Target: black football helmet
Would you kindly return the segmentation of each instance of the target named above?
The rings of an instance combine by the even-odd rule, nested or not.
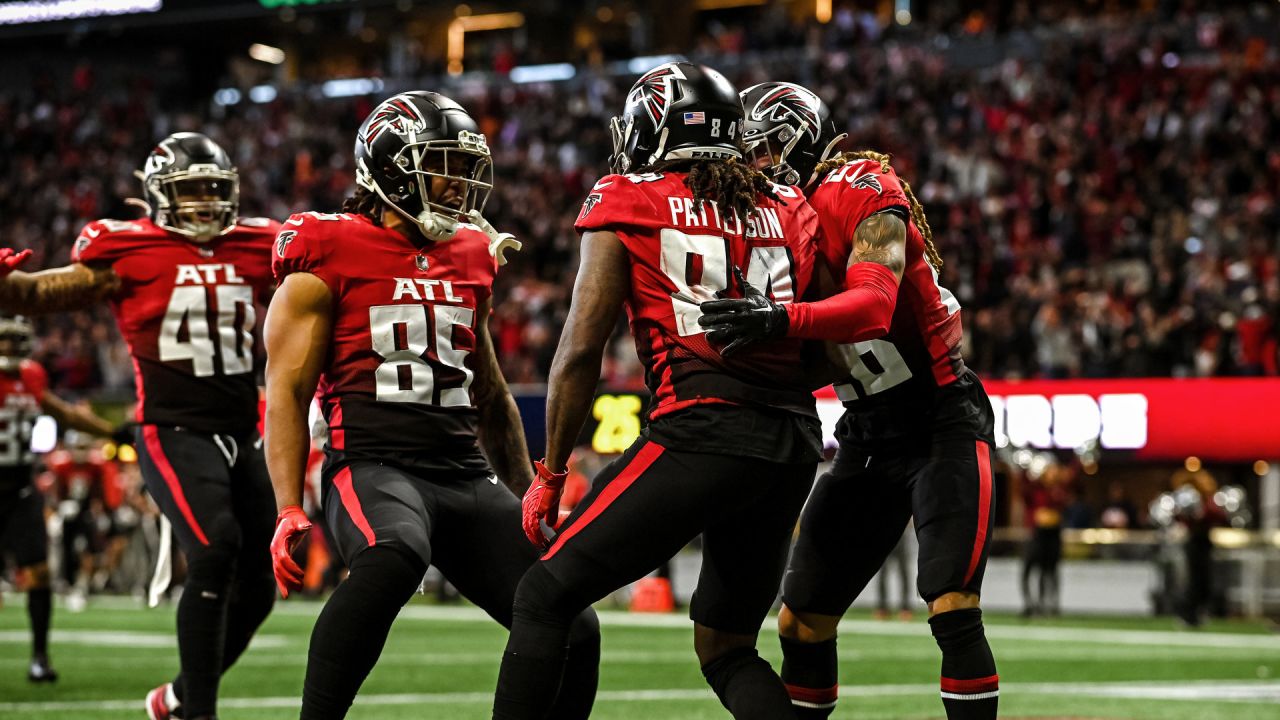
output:
[[[799,85],[781,82],[767,82],[749,88],[740,94],[746,117],[746,128],[743,139],[747,154],[757,166],[778,183],[806,187],[814,180],[814,167],[834,154],[837,144],[848,135],[838,133],[828,108],[815,93]]]
[[[742,158],[743,111],[735,87],[716,70],[689,62],[669,62],[648,71],[630,89],[623,112],[609,121],[614,143],[610,166],[612,173],[640,172],[660,161],[676,159],[705,159]]]
[[[215,142],[203,134],[191,132],[180,132],[168,136],[153,149],[139,174],[152,219],[159,227],[199,243],[206,242],[231,230],[235,225],[238,216],[239,186],[238,174],[226,152]]]
[[[493,186],[493,168],[487,140],[466,110],[449,98],[434,92],[414,91],[401,93],[382,102],[366,119],[359,130],[355,146],[358,185],[373,192],[395,211],[418,226],[428,238],[437,241],[449,240],[454,236],[459,222],[470,222],[469,213],[482,211]],[[458,190],[439,197],[432,197],[432,179],[436,176],[458,184]]]
[[[34,329],[30,321],[23,316],[0,316],[0,371],[7,372],[16,372],[22,361],[30,356],[33,348]]]

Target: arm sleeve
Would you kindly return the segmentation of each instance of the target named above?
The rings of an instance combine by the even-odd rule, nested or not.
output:
[[[873,262],[860,262],[851,266],[846,273],[846,290],[827,299],[812,303],[794,303],[786,306],[789,322],[788,337],[849,343],[875,339],[888,334],[895,308],[899,283],[892,270]]]

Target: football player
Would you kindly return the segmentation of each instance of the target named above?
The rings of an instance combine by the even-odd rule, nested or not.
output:
[[[282,594],[298,587],[303,575],[289,554],[311,526],[300,506],[308,451],[307,407],[319,383],[321,408],[330,429],[322,478],[323,507],[336,545],[351,574],[327,600],[312,634],[301,712],[304,719],[344,718],[363,680],[376,663],[396,614],[419,587],[431,563],[465,596],[509,628],[517,583],[538,555],[521,536],[519,493],[531,483],[533,475],[519,414],[497,363],[488,327],[501,238],[479,215],[492,186],[492,166],[487,142],[468,113],[453,100],[434,92],[405,92],[383,101],[364,122],[355,141],[358,189],[340,214],[303,213],[289,217],[277,240],[274,267],[280,283],[266,322],[268,459],[280,513],[271,555]],[[576,671],[561,687],[554,718],[587,718],[594,701],[600,637],[593,612],[579,612],[567,643]]]
[[[992,408],[980,381],[964,364],[959,350],[962,332],[958,301],[937,280],[941,265],[922,207],[882,154],[871,152],[833,154],[840,139],[824,103],[810,90],[788,83],[764,83],[742,93],[747,119],[746,141],[758,166],[775,178],[801,185],[822,222],[821,254],[839,292],[819,302],[781,305],[756,292],[746,298],[714,301],[701,306],[709,337],[731,349],[755,341],[782,338],[828,340],[846,374],[834,387],[847,408],[836,429],[839,448],[832,470],[819,478],[801,519],[799,539],[786,572],[779,626],[784,655],[783,676],[800,718],[827,718],[837,699],[836,628],[841,616],[877,572],[913,517],[919,544],[918,591],[929,606],[931,630],[942,652],[941,695],[950,720],[995,718],[999,679],[985,635],[979,601],[994,503],[991,472]]]
[[[547,546],[539,522],[554,515],[567,474],[566,464],[596,391],[603,351],[624,306],[652,396],[642,437],[602,472],[517,589],[514,626],[503,658],[493,718],[544,718],[561,678],[572,679],[563,652],[570,619],[585,606],[656,568],[701,533],[704,553],[700,579],[690,607],[696,654],[708,683],[735,718],[789,718],[790,701],[779,677],[755,649],[758,630],[774,600],[795,521],[812,484],[821,449],[820,426],[801,364],[799,340],[760,344],[727,361],[705,340],[698,303],[730,290],[738,267],[783,305],[803,295],[811,275],[817,218],[796,189],[774,184],[740,161],[743,115],[736,89],[715,69],[678,61],[650,70],[631,87],[623,114],[613,120],[612,173],[595,184],[577,217],[581,257],[570,308],[548,383],[546,459],[536,464],[538,479],[524,497],[524,529],[532,543]]]
[[[12,272],[0,282],[0,307],[30,312],[65,311],[108,300],[134,360],[138,399],[136,436],[140,465],[148,490],[170,522],[187,559],[188,575],[177,613],[180,674],[147,695],[146,708],[151,720],[168,718],[179,705],[186,720],[215,717],[219,678],[243,651],[275,601],[268,548],[275,510],[257,429],[258,415],[256,309],[271,293],[270,251],[279,223],[264,218],[238,218],[239,177],[226,152],[204,134],[183,132],[166,137],[151,151],[140,174],[149,216],[131,221],[99,220],[86,225],[74,243],[71,265],[35,273]],[[8,266],[20,255],[0,258]]]
[[[32,349],[33,327],[22,317],[0,317],[0,559],[10,553],[18,572],[19,584],[25,587],[33,648],[28,677],[31,682],[54,682],[58,677],[48,661],[48,635],[52,609],[44,499],[33,483],[34,457],[31,447],[31,433],[35,419],[43,412],[53,418],[59,425],[110,438],[116,430],[111,424],[89,411],[66,402],[47,390],[48,380],[43,366],[29,358]]]

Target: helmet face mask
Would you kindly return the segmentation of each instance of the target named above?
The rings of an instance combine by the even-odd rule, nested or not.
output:
[[[204,243],[228,232],[235,227],[239,209],[239,178],[226,153],[212,140],[198,133],[177,133],[166,138],[153,150],[140,174],[153,221],[160,227],[194,242]]]
[[[459,223],[466,221],[472,212],[482,212],[493,187],[493,165],[486,139],[463,108],[445,96],[427,92],[408,92],[392,97],[378,106],[362,125],[356,141],[357,184],[374,193],[391,209],[414,224],[432,241],[451,240]]]

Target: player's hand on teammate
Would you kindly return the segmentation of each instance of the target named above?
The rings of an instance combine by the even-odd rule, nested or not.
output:
[[[31,250],[24,250],[16,252],[10,248],[0,248],[0,277],[5,277],[25,262],[32,254]]]
[[[278,514],[275,533],[270,546],[273,570],[279,591],[282,597],[287,598],[291,589],[295,590],[301,588],[304,573],[292,557],[292,553],[312,526],[302,508],[296,505],[290,505],[282,509]]]
[[[721,345],[720,354],[726,358],[751,342],[785,336],[790,322],[785,307],[773,301],[759,289],[747,282],[739,267],[735,266],[732,271],[743,296],[739,299],[720,299],[703,302],[699,306],[702,313],[698,323],[707,330],[707,341]]]
[[[540,526],[540,521],[546,520],[548,525],[554,529],[559,521],[559,510],[560,500],[568,474],[567,470],[557,473],[550,471],[542,461],[535,462],[536,478],[524,494],[522,502],[522,525],[525,533],[530,542],[540,549],[546,548],[549,543]]]

